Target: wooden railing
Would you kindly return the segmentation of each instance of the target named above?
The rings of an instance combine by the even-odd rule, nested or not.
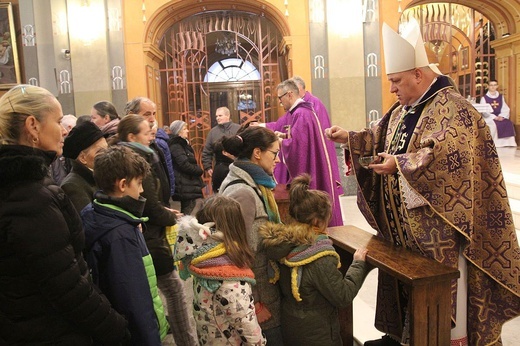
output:
[[[282,222],[287,223],[289,222],[289,192],[288,188],[286,184],[278,184],[273,191],[274,196],[277,203],[280,215]]]
[[[459,278],[459,271],[441,264],[436,261],[396,246],[357,227],[348,225],[328,228],[328,233],[341,257],[342,267],[346,271],[352,260],[352,255],[356,249],[363,247],[368,248],[367,263],[396,278],[410,289],[410,346],[444,346],[450,344],[451,315],[451,280]],[[353,345],[353,314],[351,306],[340,311],[340,319],[342,330],[343,345]]]

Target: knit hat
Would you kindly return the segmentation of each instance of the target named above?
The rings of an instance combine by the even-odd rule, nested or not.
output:
[[[387,74],[391,74],[428,66],[437,74],[442,74],[435,64],[429,63],[419,25],[415,19],[411,18],[399,35],[385,23],[383,23],[382,33],[385,62],[385,69]]]
[[[76,126],[71,130],[67,136],[64,141],[63,156],[71,159],[75,159],[79,156],[80,152],[88,148],[96,142],[101,138],[103,138],[103,133],[94,123],[90,122],[86,122]]]
[[[182,129],[186,126],[186,122],[185,122],[181,120],[176,120],[171,123],[170,128],[172,135],[178,135]]]

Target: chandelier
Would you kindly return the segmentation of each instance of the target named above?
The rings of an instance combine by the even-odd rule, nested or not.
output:
[[[229,56],[237,53],[237,46],[240,46],[239,45],[236,40],[231,37],[231,34],[230,34],[225,33],[221,39],[217,38],[215,46],[215,52],[219,53],[220,54]]]

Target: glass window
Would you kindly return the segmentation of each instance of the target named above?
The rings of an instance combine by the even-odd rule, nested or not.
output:
[[[260,73],[252,63],[235,58],[227,58],[216,62],[210,67],[204,79],[204,82],[222,82],[243,81],[260,80]]]

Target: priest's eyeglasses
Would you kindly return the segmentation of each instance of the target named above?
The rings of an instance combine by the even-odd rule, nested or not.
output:
[[[277,96],[280,102],[282,98],[290,92],[288,91],[283,94],[279,96]]]

